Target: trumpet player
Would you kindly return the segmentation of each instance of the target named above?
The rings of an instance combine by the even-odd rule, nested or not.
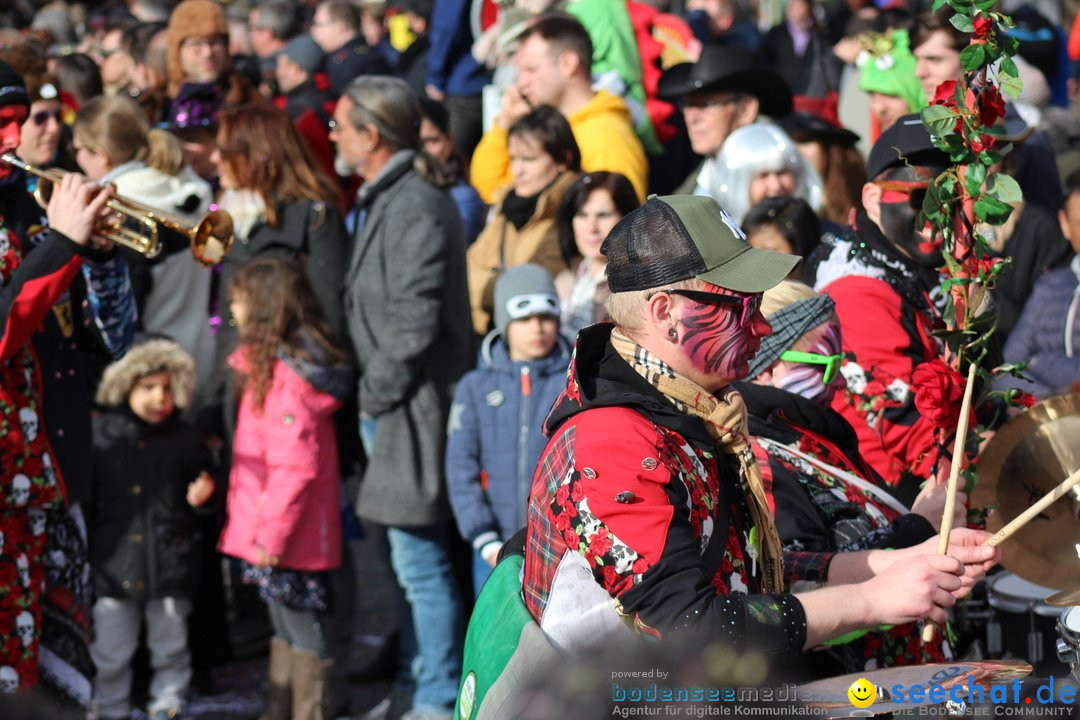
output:
[[[195,220],[206,213],[213,199],[213,188],[186,164],[182,146],[175,136],[165,130],[151,129],[141,109],[129,98],[100,96],[91,100],[79,109],[73,128],[76,161],[89,178],[114,187],[117,195],[188,220]],[[175,340],[195,359],[200,387],[204,386],[213,362],[213,341],[208,320],[211,291],[211,270],[192,262],[187,245],[166,245],[163,255],[150,262],[138,252],[122,250],[132,276],[140,328],[150,333],[165,334]]]
[[[82,335],[91,328],[105,328],[103,347],[122,354],[133,330],[134,310],[124,263],[113,255],[111,243],[94,232],[107,213],[105,204],[110,194],[79,175],[67,175],[56,185],[46,211],[48,229],[42,230],[41,211],[26,192],[26,176],[7,164],[0,164],[0,429],[0,595],[7,601],[0,606],[0,626],[20,628],[18,648],[11,643],[0,645],[0,674],[17,678],[18,689],[31,688],[63,675],[71,701],[85,705],[89,699],[87,653],[72,649],[87,642],[87,628],[77,623],[89,608],[79,570],[87,561],[78,503],[90,484],[80,469],[90,451],[90,403],[84,374],[89,360]],[[22,76],[0,61],[0,154],[17,150],[30,101]],[[39,664],[42,622],[60,613],[69,621],[57,625],[67,650],[50,647],[49,664]],[[66,585],[75,604],[64,609],[50,604],[45,598],[57,585]],[[46,571],[45,553],[62,552],[64,577]],[[81,319],[84,305],[95,315]]]

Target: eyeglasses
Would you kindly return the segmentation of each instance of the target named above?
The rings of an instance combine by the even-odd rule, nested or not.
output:
[[[45,125],[50,118],[54,119],[57,123],[61,123],[63,114],[61,109],[55,110],[42,110],[31,114],[28,119],[33,122],[34,125],[40,127]]]
[[[742,327],[748,327],[756,313],[760,310],[763,295],[759,293],[747,296],[737,296],[701,291],[677,289],[661,289],[649,294],[647,298],[659,293],[664,293],[681,296],[702,304],[718,304],[737,305],[741,306],[740,323]]]
[[[226,36],[218,35],[205,37],[191,37],[184,39],[181,43],[181,48],[192,50],[201,50],[205,48],[213,50],[224,48],[227,40]]]
[[[814,365],[824,365],[824,384],[829,384],[836,378],[843,360],[843,354],[827,355],[822,355],[814,353],[789,350],[782,353],[779,359],[785,361],[809,364]]]
[[[928,181],[908,181],[878,180],[873,183],[883,190],[881,202],[887,204],[895,204],[906,203],[913,209],[921,211],[929,183]]]

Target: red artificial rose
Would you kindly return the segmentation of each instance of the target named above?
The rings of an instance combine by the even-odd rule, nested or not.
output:
[[[584,499],[584,491],[581,483],[576,483],[572,486],[571,493],[571,499],[575,502],[573,503],[578,503]]]
[[[976,153],[993,149],[996,143],[995,137],[986,133],[981,133],[971,138],[971,147]]]
[[[998,119],[1003,117],[1005,113],[1005,104],[1004,100],[996,87],[990,85],[983,89],[978,98],[978,104],[979,122],[984,127],[991,127]]]
[[[555,517],[555,528],[561,533],[570,529],[570,522],[568,514],[564,512]]]
[[[915,391],[915,405],[920,414],[939,428],[952,429],[956,427],[960,412],[965,384],[965,378],[936,357],[935,359],[916,366],[912,379],[912,386]]]
[[[1021,391],[1013,398],[1013,402],[1017,405],[1029,408],[1036,404],[1037,400],[1032,394]]]
[[[989,33],[993,25],[993,21],[986,15],[980,14],[975,18],[974,23],[973,34],[975,38],[985,38]]]
[[[573,530],[566,530],[563,534],[563,539],[570,549],[578,549],[579,545],[579,539]]]
[[[955,90],[958,81],[950,80],[940,84],[937,89],[932,104],[939,105],[944,105],[952,107],[956,107]]]

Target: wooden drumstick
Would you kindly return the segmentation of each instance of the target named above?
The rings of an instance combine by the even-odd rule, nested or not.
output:
[[[1080,482],[1080,469],[1071,474],[1068,478],[999,530],[982,545],[993,547],[998,545],[1019,530],[1043,510],[1066,494],[1072,487]]]
[[[949,540],[955,512],[956,496],[960,470],[963,463],[963,456],[967,435],[976,369],[975,363],[970,363],[954,444],[942,521],[940,527],[938,554],[946,555],[949,545]],[[928,620],[924,626],[922,636],[923,643],[929,643],[933,638],[936,624]]]

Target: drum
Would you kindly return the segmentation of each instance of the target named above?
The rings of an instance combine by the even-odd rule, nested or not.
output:
[[[1075,606],[1064,609],[1058,620],[1057,627],[1059,638],[1057,642],[1057,653],[1060,660],[1070,666],[1072,676],[1075,682],[1080,683],[1080,607]]]
[[[1011,572],[1005,571],[987,580],[988,602],[992,610],[987,627],[987,651],[990,657],[1022,658],[1036,667],[1036,675],[1061,674],[1062,669],[1057,662],[1056,642],[1058,635],[1056,625],[1063,608],[1048,605],[1044,600],[1057,591],[1028,581]]]

